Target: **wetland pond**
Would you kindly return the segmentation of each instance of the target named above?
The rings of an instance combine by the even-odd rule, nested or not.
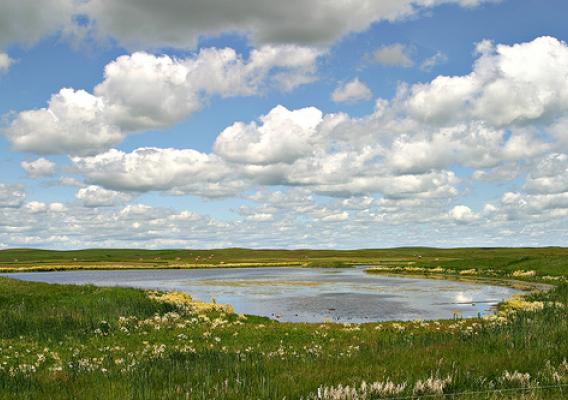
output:
[[[187,292],[194,298],[208,302],[213,299],[218,303],[231,304],[237,313],[253,314],[291,322],[315,322],[330,321],[346,323],[355,323],[394,320],[414,320],[447,319],[455,317],[473,317],[490,314],[494,305],[520,291],[512,288],[483,283],[370,274],[364,272],[366,267],[361,266],[354,268],[298,268],[274,267],[250,268],[181,269],[115,270],[88,270],[2,274],[8,277],[30,281],[67,284],[93,284],[99,286],[117,286]]]

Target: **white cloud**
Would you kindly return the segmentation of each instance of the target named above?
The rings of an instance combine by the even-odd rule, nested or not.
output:
[[[131,55],[120,56],[105,67],[104,80],[94,90],[95,95],[104,106],[104,113],[103,117],[112,122],[123,132],[165,127],[183,119],[201,107],[201,99],[199,93],[199,89],[195,90],[191,87],[192,82],[188,81],[189,68],[183,63],[166,55],[156,56],[142,52],[138,52]],[[229,57],[223,57],[223,50],[216,61],[222,66]],[[235,57],[237,55],[229,49],[225,49]],[[204,62],[204,68],[210,63]]]
[[[248,61],[244,59],[231,48],[208,48],[200,50],[195,56],[184,59],[176,59],[165,55],[156,56],[140,52],[127,56],[122,56],[105,66],[105,80],[95,88],[95,94],[106,101],[109,118],[124,130],[131,131],[146,129],[167,127],[187,117],[200,108],[204,100],[204,95],[210,96],[217,95],[224,97],[256,95],[268,86],[286,84],[286,89],[293,89],[295,85],[307,83],[315,79],[315,62],[322,52],[318,50],[287,45],[287,46],[266,46],[251,51]],[[271,75],[274,70],[278,71]]]
[[[14,60],[9,57],[7,53],[0,52],[0,73],[5,72],[9,70],[14,61]]]
[[[372,93],[368,87],[357,78],[355,79],[343,84],[339,85],[333,92],[331,97],[334,102],[338,102],[354,103],[362,101],[370,100],[372,97]]]
[[[25,204],[23,208],[31,214],[37,214],[46,213],[59,214],[67,212],[67,207],[63,203],[57,202],[47,203],[35,201],[32,201]]]
[[[17,184],[0,184],[0,208],[16,208],[20,207],[23,203],[25,199],[25,195],[24,186]]]
[[[568,149],[568,118],[567,114],[562,116],[558,117],[559,118],[548,127],[548,132],[558,144],[558,150],[564,150]]]
[[[454,126],[441,128],[430,131],[402,135],[394,140],[390,151],[386,157],[388,163],[397,171],[409,173],[422,173],[432,169],[443,168],[453,164],[460,164],[464,166],[476,168],[488,168],[495,167],[503,162],[521,160],[537,156],[544,153],[550,149],[550,144],[544,142],[530,133],[515,129],[508,132],[502,129],[492,128],[481,122],[475,122],[468,124],[459,124]]]
[[[464,205],[459,205],[452,208],[449,213],[450,218],[459,223],[468,223],[478,220],[479,216],[473,212],[470,208]]]
[[[487,181],[504,182],[509,181],[517,177],[521,173],[521,169],[519,163],[516,163],[508,163],[492,168],[484,170],[476,170],[472,176],[474,180],[483,181]]]
[[[239,229],[248,236],[253,229],[210,219],[188,210],[176,210],[165,208],[155,208],[141,204],[132,204],[122,207],[86,208],[72,204],[30,202],[16,212],[0,210],[0,237],[7,240],[11,247],[32,246],[42,247],[55,245],[58,249],[90,246],[107,247],[143,247],[147,248],[180,247],[220,247],[230,245],[230,237],[238,238],[232,233]],[[249,221],[248,226],[257,226]]]
[[[496,127],[551,121],[568,110],[568,45],[552,37],[541,37],[527,43],[494,46],[485,42],[481,47],[482,56],[476,61],[472,74],[452,77],[439,76],[430,83],[413,85],[407,103],[407,110],[411,115],[428,123],[443,124],[452,123],[457,120],[472,119],[482,120]]]
[[[204,248],[239,246],[254,247],[323,248],[384,247],[407,245],[453,246],[477,244],[491,246],[560,244],[567,239],[566,229],[568,197],[564,197],[564,210],[558,195],[555,204],[548,201],[547,218],[538,217],[537,210],[524,214],[523,219],[514,219],[514,204],[493,206],[489,204],[478,214],[458,206],[453,212],[461,221],[451,218],[445,201],[406,199],[369,201],[369,197],[352,197],[348,199],[316,198],[305,187],[273,192],[263,190],[249,196],[250,203],[242,214],[245,218],[222,220],[212,219],[190,210],[176,210],[168,208],[156,208],[142,204],[131,204],[121,207],[86,208],[74,203],[69,204],[32,202],[18,209],[0,209],[0,242],[10,247],[32,246],[36,247],[77,248],[85,247]],[[345,209],[345,201],[358,206]],[[473,231],[469,223],[477,223]],[[268,220],[271,229],[265,228]]]
[[[414,62],[412,58],[411,51],[408,47],[403,44],[399,43],[395,43],[390,45],[384,46],[376,50],[373,55],[373,60],[376,62],[386,66],[393,67],[401,67],[408,68],[413,66]]]
[[[33,214],[37,213],[44,212],[49,209],[48,208],[48,204],[47,206],[44,202],[32,201],[25,204],[25,209],[29,211],[29,212]]]
[[[458,193],[455,186],[459,181],[453,172],[445,170],[433,170],[416,174],[397,172],[384,163],[379,150],[367,144],[360,148],[346,148],[353,143],[335,139],[351,126],[344,116],[322,116],[321,111],[311,108],[291,111],[279,105],[261,119],[262,125],[237,123],[223,131],[215,142],[215,154],[207,154],[188,149],[141,148],[130,153],[113,150],[91,157],[76,157],[72,159],[78,172],[84,175],[87,182],[117,191],[167,191],[171,193],[190,193],[205,197],[230,196],[252,186],[280,185],[305,187],[319,193],[340,196],[348,196],[352,194],[381,193],[390,198],[418,197],[427,198],[454,197]]]
[[[139,192],[152,191],[170,191],[174,194],[190,193],[206,197],[213,197],[233,195],[244,188],[240,182],[231,179],[231,170],[218,156],[201,153],[195,150],[187,149],[182,150],[169,148],[140,148],[128,154],[114,149],[98,155],[89,157],[76,157],[72,159],[78,171],[85,176],[87,183],[98,185],[110,190]]]
[[[423,61],[420,67],[421,70],[429,72],[437,66],[445,63],[448,61],[448,57],[443,53],[439,51],[435,53],[435,54]]]
[[[422,134],[418,133],[413,135],[402,135],[394,140],[390,151],[387,155],[387,161],[395,170],[405,173],[422,173],[434,169],[443,168],[455,162],[468,166],[494,165],[500,161],[500,148],[503,142],[503,133],[478,124],[471,125],[460,125],[442,129],[433,132],[429,131]]]
[[[514,221],[523,221],[527,223],[531,221],[535,223],[542,223],[548,220],[552,220],[568,216],[568,192],[562,192],[541,194],[537,194],[514,192],[507,192],[502,195],[500,207],[498,209],[498,215],[507,220]]]
[[[299,86],[310,83],[317,80],[316,71],[316,60],[326,52],[318,48],[293,45],[265,45],[257,49],[251,51],[247,74],[253,85],[257,85],[261,81],[263,76],[267,77],[271,84],[285,91],[289,91]],[[280,71],[276,73],[271,77],[268,77],[269,72],[276,68]]]
[[[352,195],[363,195],[373,193],[380,193],[389,198],[417,197],[422,198],[455,197],[458,193],[455,185],[460,182],[451,171],[436,171],[425,174],[411,175],[397,175],[390,172],[379,163],[371,157],[354,153],[339,153],[328,155],[321,155],[299,160],[293,164],[285,167],[281,165],[250,167],[246,168],[244,173],[251,179],[265,185],[282,185],[306,187],[317,193],[333,196],[348,197]]]
[[[91,185],[86,187],[80,188],[76,194],[76,198],[80,200],[85,207],[108,207],[129,201],[133,196],[124,193],[105,189],[94,185]]]
[[[6,129],[4,133],[11,142],[15,150],[31,152],[38,154],[55,154],[59,153],[80,154],[87,154],[100,151],[122,141],[125,135],[117,126],[108,121],[104,100],[81,90],[63,89],[59,93],[52,96],[47,108],[22,112],[17,115]]]
[[[32,179],[36,179],[40,178],[53,176],[55,172],[55,164],[51,161],[44,158],[40,158],[32,162],[24,161],[21,162],[21,166],[25,171],[28,177]]]
[[[318,137],[317,127],[322,121],[323,112],[313,107],[291,111],[282,106],[277,106],[266,115],[260,118],[262,125],[258,126],[254,121],[248,124],[238,122],[222,131],[215,141],[214,148],[215,152],[227,160],[240,163],[257,164],[291,163],[301,157],[309,154]]]
[[[459,180],[452,171],[435,171],[434,172],[423,174],[390,175],[378,176],[368,176],[358,177],[352,182],[345,183],[340,185],[327,185],[320,188],[323,193],[328,191],[341,193],[343,191],[354,194],[377,193],[381,193],[387,198],[450,198],[457,195],[458,191],[455,187],[459,182]]]
[[[567,45],[552,38],[542,38],[514,46],[477,45],[480,54],[469,75],[437,78],[428,83],[401,87],[393,100],[379,99],[372,114],[356,118],[343,114],[326,114],[314,107],[293,110],[278,105],[257,120],[232,123],[218,135],[212,154],[189,149],[142,148],[130,152],[111,150],[92,156],[74,156],[72,173],[80,173],[89,187],[75,181],[69,183],[79,187],[76,202],[58,206],[32,202],[18,209],[0,210],[0,244],[44,243],[50,238],[60,238],[67,246],[97,240],[105,243],[153,246],[211,246],[243,244],[250,246],[348,246],[361,236],[380,246],[417,243],[458,245],[474,239],[480,244],[524,244],[567,240],[565,229],[568,216],[568,163],[566,153],[566,103]],[[168,104],[151,104],[141,93],[127,99],[127,87],[121,87],[124,60],[117,60],[101,85],[91,94],[71,91],[53,101],[43,117],[73,120],[58,108],[66,101],[79,102],[87,110],[97,109],[97,99],[103,99],[103,121],[122,130],[175,123],[179,118]],[[206,197],[243,195],[248,205],[239,209],[240,218],[223,221],[209,219],[191,211],[167,210],[132,204],[118,210],[115,205],[129,202],[127,198],[146,191],[159,191],[177,195],[189,194]],[[272,64],[272,53],[266,50],[236,66],[239,56],[213,74],[224,79],[195,79],[191,89],[219,96],[245,94],[250,89],[278,83],[270,73],[259,81],[247,78],[250,64],[258,71]],[[200,55],[181,60],[150,56],[139,70],[130,56],[124,59],[138,81],[147,82],[153,96],[168,96],[167,86],[177,80],[179,64],[186,68],[198,59],[212,66],[210,58]],[[495,181],[491,186],[506,192],[499,201],[492,201],[476,211],[461,203],[460,194],[473,189],[471,179]],[[507,107],[498,117],[479,106],[495,96],[494,85],[509,88],[516,95],[522,92],[528,99],[508,99],[516,105],[513,112]],[[24,204],[23,187],[1,188],[0,203],[15,208]],[[504,182],[528,173],[523,185]],[[509,66],[510,58],[523,65],[522,73]],[[59,233],[45,224],[56,221],[64,226]],[[58,130],[48,125],[36,124],[34,129]],[[82,141],[91,134],[83,130],[76,130]],[[546,67],[532,58],[546,58]],[[269,221],[270,233],[260,225]],[[423,100],[424,109],[413,108]],[[211,53],[222,58],[230,53]],[[155,74],[167,76],[153,81]],[[475,233],[467,226],[476,223]],[[477,170],[468,177],[468,168]]]
[[[559,221],[568,216],[568,155],[561,153],[551,153],[525,162],[524,167],[528,172],[521,190],[505,192],[501,197],[500,204],[494,205],[493,218],[502,221],[518,221],[528,227],[532,224],[543,224],[549,221]]]
[[[252,51],[247,62],[231,48],[219,49],[214,48],[202,49],[197,55],[183,59],[177,59],[167,56],[156,56],[141,52],[126,56],[122,56],[107,65],[103,82],[96,86],[93,95],[83,90],[65,89],[52,96],[47,108],[19,112],[4,131],[15,150],[33,152],[37,154],[55,154],[62,153],[82,155],[96,154],[118,144],[130,133],[144,130],[168,127],[186,118],[201,107],[208,97],[216,95],[226,97],[255,95],[274,85],[288,89],[315,80],[315,62],[322,53],[318,50],[286,45],[282,46],[266,46]]]
[[[113,150],[95,157],[74,157],[73,161],[88,183],[119,191],[165,191],[178,194],[189,193],[207,197],[233,195],[251,187],[283,185],[290,187],[302,187],[315,193],[338,196],[381,194],[385,199],[453,199],[458,195],[462,182],[451,169],[457,165],[476,169],[473,179],[504,179],[518,175],[517,167],[544,156],[553,148],[558,136],[546,134],[547,119],[518,124],[516,119],[506,126],[494,122],[495,115],[477,114],[469,99],[476,102],[480,96],[471,93],[486,93],[495,82],[511,78],[502,67],[508,57],[521,58],[542,52],[545,58],[550,50],[562,54],[568,50],[565,44],[550,38],[540,38],[528,43],[511,46],[478,45],[483,51],[469,75],[437,78],[429,83],[400,88],[398,95],[391,101],[378,99],[374,113],[361,118],[352,118],[344,114],[326,114],[313,107],[291,110],[279,105],[256,121],[234,123],[222,131],[215,141],[213,154],[200,153],[190,149],[140,149],[128,154]],[[565,88],[556,75],[545,78],[535,73],[522,79],[527,88],[539,87],[543,79],[557,84],[548,88],[549,108],[562,115],[560,104]],[[549,59],[549,68],[562,77],[568,72],[568,65],[562,60]],[[425,102],[429,105],[426,110],[414,108]],[[526,111],[522,102],[517,109],[520,114]],[[214,91],[217,84],[212,82],[209,90]]]
[[[528,192],[536,194],[550,194],[568,192],[568,156],[565,154],[553,153],[546,156],[531,169],[525,181],[524,187]]]
[[[55,213],[62,213],[67,211],[67,207],[62,203],[58,202],[54,202],[49,204],[49,210]]]

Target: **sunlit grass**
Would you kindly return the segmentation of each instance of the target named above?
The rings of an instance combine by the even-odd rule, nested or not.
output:
[[[567,393],[568,378],[568,293],[565,249],[474,249],[440,250],[432,249],[362,250],[358,252],[289,252],[230,249],[215,251],[177,251],[151,252],[131,250],[55,253],[20,251],[0,252],[4,268],[102,267],[176,267],[190,263],[182,257],[200,258],[197,266],[223,266],[256,261],[257,267],[273,261],[291,265],[345,266],[363,261],[378,268],[377,273],[398,273],[466,279],[520,280],[554,285],[552,290],[509,299],[494,314],[485,318],[357,324],[318,324],[280,323],[263,317],[236,315],[229,306],[199,302],[182,293],[149,292],[135,289],[41,284],[0,278],[0,399],[351,399],[371,399],[476,392],[459,399],[558,399]],[[17,253],[21,260],[6,262]]]
[[[259,317],[236,315],[222,305],[198,306],[186,295],[149,292],[133,289],[54,285],[0,279],[0,399],[32,398],[138,398],[209,399],[288,398],[344,398],[340,394],[357,392],[360,398],[381,398],[389,394],[414,395],[510,388],[521,385],[568,383],[568,340],[568,287],[563,285],[549,292],[513,299],[503,305],[497,315],[481,319],[460,319],[445,321],[388,322],[371,324],[304,324],[280,323]],[[533,394],[534,398],[558,398],[558,391],[545,390]]]
[[[239,249],[197,250],[146,250],[124,249],[100,249],[69,251],[57,251],[22,249],[0,250],[0,272],[49,271],[73,269],[158,268],[248,267],[281,266],[300,267],[350,267],[354,265],[365,265],[380,266],[397,269],[412,268],[429,271],[441,270],[467,273],[462,271],[476,271],[470,273],[480,275],[510,275],[520,279],[542,278],[548,276],[552,281],[567,274],[568,248],[479,248],[445,249],[424,248],[370,249],[341,251],[333,250],[261,250]]]

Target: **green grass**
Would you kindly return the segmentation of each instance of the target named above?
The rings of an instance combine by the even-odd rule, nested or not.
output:
[[[143,290],[42,284],[0,278],[0,399],[305,399],[316,394],[319,386],[360,385],[362,381],[407,383],[400,396],[412,396],[417,381],[433,376],[441,378],[449,376],[453,379],[444,389],[445,393],[499,390],[493,393],[454,397],[472,399],[556,399],[567,397],[568,388],[544,389],[548,385],[568,384],[568,364],[562,364],[568,357],[568,285],[560,283],[551,291],[530,295],[528,304],[542,304],[542,309],[516,311],[502,318],[399,323],[380,323],[356,325],[280,323],[259,317],[242,317],[219,312],[197,315],[175,305],[152,301]],[[494,270],[505,276],[519,270],[537,270],[539,275],[568,276],[566,249],[401,249],[397,250],[365,250],[349,252],[300,252],[266,251],[264,260],[292,260],[308,255],[309,262],[329,261],[329,266],[366,258],[395,266],[414,265],[431,268]],[[156,257],[157,252],[94,250],[69,252],[2,251],[3,260],[19,255],[30,267],[44,254],[50,262],[69,262],[69,258],[88,258],[109,254],[115,263],[141,257]],[[217,250],[212,258],[224,256],[227,261],[250,260],[257,251]],[[505,371],[529,373],[529,379],[506,378]],[[180,253],[166,250],[158,257],[173,262]],[[540,385],[543,389],[506,391],[525,385]]]
[[[539,275],[561,276],[568,274],[568,248],[469,248],[447,249],[423,248],[371,249],[339,251],[335,250],[255,250],[238,248],[210,250],[144,250],[122,249],[97,249],[70,251],[59,251],[24,249],[12,249],[0,251],[0,270],[6,271],[70,269],[77,268],[183,268],[205,266],[210,267],[231,265],[235,266],[252,265],[262,266],[276,263],[294,266],[313,266],[334,267],[361,264],[396,266],[406,266],[410,265],[427,268],[441,267],[462,270],[474,268],[481,270],[495,270],[504,273],[511,273],[517,270],[533,270]]]

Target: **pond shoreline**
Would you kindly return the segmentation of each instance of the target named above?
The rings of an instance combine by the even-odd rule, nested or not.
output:
[[[281,316],[281,321],[292,322],[320,322],[328,319],[336,322],[360,323],[420,319],[427,320],[451,318],[456,312],[466,318],[492,313],[492,306],[522,291],[511,285],[499,285],[494,281],[463,279],[455,284],[441,282],[450,280],[425,276],[382,276],[365,273],[369,265],[360,265],[356,268],[289,268],[285,267],[259,268],[208,268],[180,270],[172,269],[135,269],[54,271],[40,273],[30,272],[3,275],[19,279],[63,284],[134,287],[147,290],[172,291],[183,291],[200,300],[206,302],[213,298],[219,303],[230,304],[240,313],[270,317]]]
[[[229,268],[255,268],[278,267],[301,268],[314,268],[305,263],[297,262],[245,263],[205,264],[199,264],[141,263],[130,263],[119,262],[115,263],[103,263],[99,264],[95,263],[81,264],[48,264],[18,267],[8,266],[10,267],[0,266],[0,273],[4,273],[8,274],[13,273],[44,272],[72,271],[91,270],[111,271],[118,270],[157,270],[162,269],[181,270]],[[331,268],[342,268],[340,267],[328,267]],[[351,264],[348,268],[352,268]]]
[[[535,281],[512,279],[505,277],[498,277],[478,275],[476,276],[467,276],[452,274],[437,273],[427,274],[398,272],[386,272],[368,271],[369,267],[365,272],[373,275],[377,275],[423,279],[444,280],[450,280],[459,282],[480,283],[487,283],[498,286],[508,287],[530,292],[545,292],[554,289],[557,285],[550,283],[546,283]]]
[[[529,291],[549,291],[560,283],[552,282],[544,282],[536,280],[521,280],[510,277],[504,277],[485,275],[461,275],[453,273],[433,273],[405,272],[393,267],[391,272],[384,265],[365,263],[344,263],[340,266],[329,266],[291,261],[293,262],[249,263],[203,264],[162,264],[150,263],[146,264],[136,263],[106,263],[99,265],[95,263],[83,264],[35,265],[31,267],[0,267],[0,274],[6,274],[75,271],[118,271],[141,270],[211,270],[223,268],[232,269],[281,267],[290,268],[324,268],[337,269],[363,267],[367,267],[365,272],[369,274],[404,277],[414,277],[426,279],[442,279],[465,282],[482,282]],[[384,270],[372,270],[378,267]]]

